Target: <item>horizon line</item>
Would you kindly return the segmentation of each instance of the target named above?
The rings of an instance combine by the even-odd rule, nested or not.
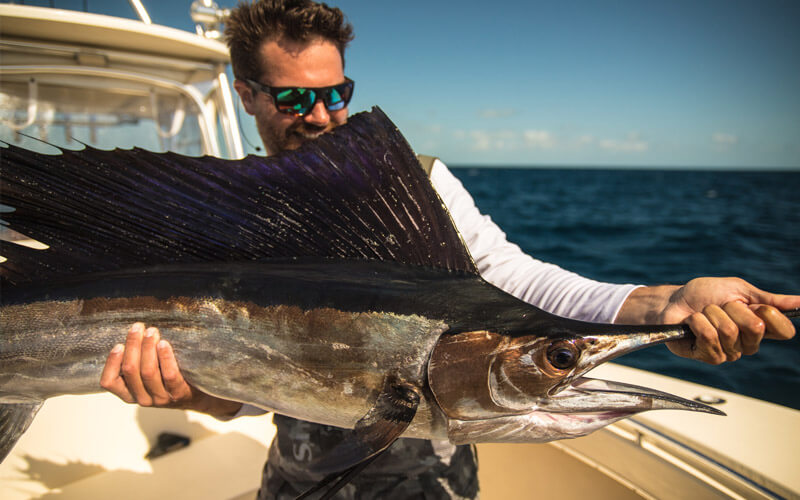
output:
[[[800,173],[800,166],[710,166],[688,165],[635,165],[569,164],[558,165],[550,164],[497,164],[493,165],[465,163],[453,163],[445,162],[448,168],[467,169],[473,168],[488,169],[517,169],[566,170],[663,170],[698,171],[726,171],[749,172],[789,172]]]

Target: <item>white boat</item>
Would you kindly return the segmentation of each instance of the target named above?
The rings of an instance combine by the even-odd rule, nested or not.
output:
[[[214,27],[201,28],[194,34],[138,21],[63,10],[0,4],[0,140],[42,148],[34,136],[65,147],[78,146],[71,138],[102,148],[137,146],[194,155],[207,154],[235,158],[243,156],[229,82],[225,70],[228,59],[226,46],[203,35]],[[680,411],[651,412],[619,422],[583,438],[536,445],[478,445],[482,499],[573,498],[743,498],[800,498],[800,411],[620,365],[608,364],[593,372],[601,378],[647,386],[692,399],[714,402],[728,417]],[[198,499],[253,498],[260,481],[261,471],[274,430],[269,416],[243,417],[226,423],[191,411],[147,409],[125,404],[108,393],[84,396],[63,396],[49,400],[0,468],[0,497],[7,500],[40,498],[83,499],[193,498]],[[153,459],[144,458],[162,432],[188,437],[190,444]],[[213,21],[214,8],[205,1],[196,11]],[[7,232],[4,237],[25,238]]]
[[[15,133],[22,132],[61,146],[77,148],[81,145],[72,138],[101,148],[139,146],[158,151],[169,150],[195,156],[205,154],[233,158],[243,156],[230,85],[225,70],[229,58],[226,46],[217,40],[170,28],[128,19],[57,9],[1,4],[0,35],[2,42],[0,112],[3,140],[35,146],[36,142]]]

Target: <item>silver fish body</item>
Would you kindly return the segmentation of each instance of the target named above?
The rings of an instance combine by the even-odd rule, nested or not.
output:
[[[89,290],[96,278],[61,288],[51,287],[46,295],[59,297],[0,307],[0,404],[42,400],[60,395],[99,392],[99,377],[111,347],[124,341],[126,330],[136,320],[159,326],[163,337],[171,342],[186,380],[209,393],[311,421],[351,428],[369,409],[382,387],[389,366],[395,375],[422,388],[425,382],[427,362],[435,342],[448,326],[440,319],[381,310],[345,310],[334,307],[291,304],[291,299],[278,292],[290,290],[310,298],[315,287],[325,286],[329,294],[342,296],[330,278],[324,284],[309,278],[286,279],[287,265],[248,265],[232,287],[230,274],[211,270],[203,281],[204,270],[192,269],[190,282],[204,281],[211,290],[198,296],[193,290],[169,296],[147,294],[162,287],[165,280],[173,284],[182,270],[105,277],[105,283],[124,291],[126,296],[93,295]],[[444,437],[440,411],[435,418],[429,398],[424,398],[411,432],[420,437]],[[271,281],[271,297],[248,298],[238,295],[236,288],[260,288]],[[350,290],[355,304],[369,289],[352,280],[339,286]],[[326,265],[314,269],[313,273],[324,273]],[[139,288],[143,295],[129,294]]]
[[[190,383],[211,394],[310,421],[351,429],[370,410],[389,375],[415,387],[422,398],[406,437],[478,441],[498,439],[496,434],[471,430],[500,423],[499,417],[509,418],[517,428],[513,441],[544,441],[565,437],[561,420],[550,417],[552,425],[530,425],[525,422],[551,410],[536,407],[539,400],[547,400],[558,374],[541,374],[541,364],[518,355],[531,345],[538,351],[554,343],[585,338],[583,328],[596,340],[611,332],[624,342],[620,327],[557,320],[552,331],[551,316],[508,295],[476,277],[386,263],[309,261],[229,264],[225,266],[178,266],[112,273],[16,292],[0,309],[0,404],[40,401],[57,395],[98,392],[100,374],[111,347],[123,341],[128,327],[137,320],[156,325],[173,346],[183,375]],[[502,370],[523,369],[523,376],[540,384],[535,388],[517,387],[508,372],[498,381],[499,358],[523,358],[522,365],[513,360]],[[523,397],[518,407],[501,393],[506,389]],[[615,341],[596,349],[607,357],[614,351]],[[681,331],[669,326],[658,343]],[[585,348],[580,355],[588,360],[596,352]],[[700,409],[683,402],[672,407]],[[454,401],[453,387],[461,392]],[[577,426],[567,433],[578,435]],[[594,427],[583,426],[582,434]]]

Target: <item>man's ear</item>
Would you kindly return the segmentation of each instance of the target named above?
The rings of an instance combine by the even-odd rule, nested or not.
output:
[[[235,78],[233,85],[241,100],[244,108],[247,113],[251,115],[255,115],[254,91],[243,81]]]

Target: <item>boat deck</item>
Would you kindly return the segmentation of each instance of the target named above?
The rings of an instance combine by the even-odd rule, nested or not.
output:
[[[677,411],[659,411],[622,421],[586,437],[545,444],[478,444],[482,499],[572,498],[615,499],[650,498],[800,498],[800,475],[796,474],[800,462],[796,450],[800,448],[800,411],[610,363],[594,371],[595,376],[649,386],[690,398],[710,395],[727,400],[718,407],[728,413],[727,417]],[[0,499],[13,500],[40,498],[76,499],[139,499],[143,497],[210,499],[254,497],[273,432],[270,416],[244,417],[225,423],[193,412],[144,408],[124,404],[108,393],[85,396],[65,396],[48,400],[28,431],[0,467]],[[187,447],[152,460],[143,458],[160,432],[172,432],[190,437],[193,442]]]

